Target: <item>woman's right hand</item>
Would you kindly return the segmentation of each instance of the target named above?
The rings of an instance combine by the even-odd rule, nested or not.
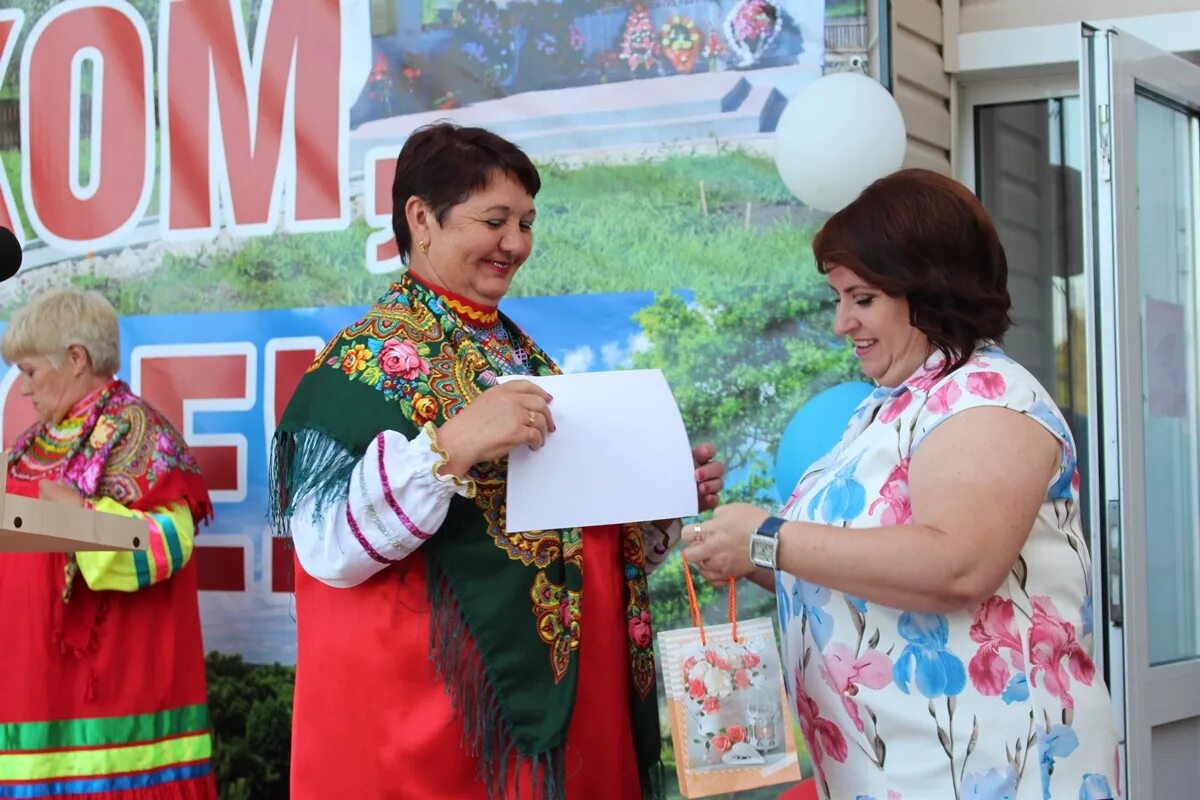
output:
[[[449,460],[440,471],[462,477],[476,463],[497,459],[506,455],[517,446],[526,445],[535,450],[543,446],[547,434],[556,429],[549,407],[552,397],[530,381],[521,380],[508,382],[485,390],[460,412],[442,425],[437,432],[438,445],[447,452]]]

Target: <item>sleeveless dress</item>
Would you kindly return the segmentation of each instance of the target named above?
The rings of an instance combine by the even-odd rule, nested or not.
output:
[[[983,603],[948,614],[920,613],[882,606],[778,572],[776,585],[789,695],[806,738],[823,796],[840,800],[1098,799],[1118,797],[1117,737],[1111,700],[1089,654],[1092,631],[1091,564],[1079,514],[1079,483],[1073,439],[1053,400],[1035,378],[996,346],[980,347],[964,366],[939,379],[942,357],[937,354],[898,388],[880,387],[860,405],[837,446],[807,471],[781,513],[785,519],[864,529],[910,522],[908,464],[926,435],[944,420],[967,409],[987,406],[1006,407],[1041,424],[1061,442],[1063,454],[1029,537],[1004,584]]]

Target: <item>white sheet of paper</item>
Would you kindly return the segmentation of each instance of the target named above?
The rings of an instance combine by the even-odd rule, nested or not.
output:
[[[557,429],[548,436],[544,447],[534,452],[523,445],[510,452],[507,485],[507,530],[515,532],[668,519],[698,514],[698,503],[691,449],[679,409],[661,370],[653,369],[569,374],[539,377],[507,376],[499,380],[530,380],[553,396],[550,407]]]

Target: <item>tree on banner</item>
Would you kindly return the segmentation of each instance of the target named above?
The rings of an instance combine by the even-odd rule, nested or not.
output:
[[[636,74],[639,68],[648,72],[657,65],[657,54],[659,50],[658,36],[651,22],[649,14],[643,5],[637,4],[631,11],[622,34],[620,58],[626,62],[631,74]]]
[[[838,343],[829,331],[833,307],[821,282],[813,280],[701,295],[692,304],[677,294],[661,294],[654,304],[635,315],[650,342],[650,348],[633,356],[634,367],[662,369],[677,399],[687,429],[694,440],[713,442],[732,475],[748,470],[749,479],[721,497],[724,502],[774,502],[774,481],[768,467],[790,418],[806,399],[826,387],[861,377],[854,354]]]
[[[831,385],[861,377],[853,352],[839,345],[829,332],[833,306],[822,281],[812,280],[704,294],[691,303],[677,294],[661,294],[654,304],[635,315],[651,345],[632,357],[634,368],[661,368],[669,381],[692,440],[713,442],[730,472],[722,503],[747,502],[770,506],[777,502],[771,464],[787,422],[808,397]],[[649,577],[657,624],[662,630],[689,625],[689,608],[679,589],[683,582],[681,561],[675,553]],[[773,614],[774,597],[753,587],[738,599],[744,615]],[[702,581],[697,586],[701,608],[718,608],[721,593]]]

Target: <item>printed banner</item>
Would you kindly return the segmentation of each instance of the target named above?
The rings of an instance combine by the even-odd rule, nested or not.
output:
[[[808,243],[822,217],[793,199],[774,171],[771,134],[788,97],[824,72],[866,55],[864,0],[727,0],[636,3],[587,0],[299,0],[254,2],[198,0],[10,0],[0,14],[0,218],[25,244],[24,268],[0,287],[4,318],[46,288],[70,285],[104,292],[122,314],[123,378],[179,425],[199,459],[216,504],[216,518],[198,540],[205,646],[260,662],[295,658],[290,557],[266,528],[266,447],[287,399],[315,350],[385,290],[389,273],[401,268],[390,228],[390,183],[396,155],[411,130],[439,118],[487,127],[525,147],[543,172],[534,249],[502,307],[569,372],[632,366],[664,369],[694,441],[714,441],[731,470],[729,499],[771,498],[770,462],[788,419],[810,394],[855,375],[852,359],[829,332],[829,294],[813,267]],[[33,416],[10,369],[0,383],[2,440],[9,444]],[[674,577],[669,576],[655,615],[667,627],[684,623]]]

